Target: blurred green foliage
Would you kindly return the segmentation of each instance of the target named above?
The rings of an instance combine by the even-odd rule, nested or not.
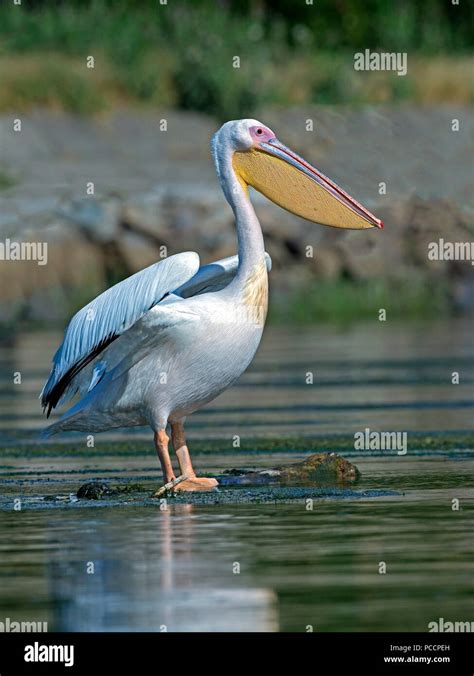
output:
[[[126,38],[126,47],[146,49],[157,36],[166,37],[179,20],[196,26],[196,16],[200,17],[202,31],[228,27],[229,22],[235,21],[235,30],[220,35],[227,41],[232,43],[243,19],[250,26],[254,21],[263,27],[263,38],[268,39],[277,23],[283,40],[293,46],[302,42],[322,50],[348,48],[352,49],[421,50],[432,53],[442,51],[467,50],[473,47],[474,5],[462,0],[457,4],[443,0],[367,0],[362,3],[358,0],[194,0],[87,0],[29,0],[14,8],[17,21],[24,25],[20,15],[28,13],[33,21],[25,34],[15,36],[15,42],[26,47],[29,43],[56,40],[65,48],[79,45],[79,38],[83,38],[83,46],[100,38],[115,40]],[[3,26],[5,34],[13,25],[11,20],[8,26]],[[41,25],[31,30],[39,17]],[[111,29],[117,30],[115,37]]]
[[[363,319],[377,320],[380,308],[390,307],[390,319],[429,319],[441,316],[448,316],[453,313],[452,292],[448,283],[437,283],[434,287],[431,281],[423,277],[414,277],[404,281],[385,278],[366,280],[352,280],[348,279],[328,280],[317,279],[306,287],[298,287],[287,295],[273,296],[269,311],[269,320],[276,324],[291,325],[310,324],[323,321],[332,321],[344,324]]]
[[[19,107],[27,107],[28,103],[32,101],[39,105],[55,107],[59,102],[61,108],[81,114],[88,114],[96,112],[105,107],[105,101],[101,94],[100,89],[84,74],[54,58],[50,58],[43,62],[39,71],[35,68],[30,68],[19,77],[13,72],[13,78],[6,77],[9,87],[9,95]]]
[[[365,4],[357,0],[306,0],[242,0],[238,2],[212,0],[171,0],[165,5],[162,0],[48,0],[30,0],[19,5],[5,1],[0,7],[0,57],[53,55],[57,62],[53,73],[48,74],[51,62],[39,73],[33,69],[32,77],[16,72],[15,79],[26,80],[16,85],[10,79],[0,107],[21,106],[30,98],[32,103],[52,103],[77,112],[88,112],[104,108],[103,91],[112,92],[113,96],[210,113],[221,119],[251,114],[263,104],[364,102],[371,98],[374,88],[365,91],[357,83],[353,68],[353,53],[367,48],[388,51],[409,51],[411,55],[467,54],[472,49],[474,5],[466,2],[456,5],[444,0],[366,0]],[[88,73],[74,72],[70,80],[66,66],[75,58],[78,64],[88,54],[96,55],[98,71],[102,71],[102,80],[95,93],[84,80]],[[379,88],[386,100],[406,98],[413,93],[407,79],[388,73]],[[240,68],[234,68],[234,56],[240,57]],[[34,79],[45,82],[45,93]]]

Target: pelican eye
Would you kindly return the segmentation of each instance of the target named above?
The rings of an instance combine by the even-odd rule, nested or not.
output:
[[[260,128],[259,127],[256,131],[257,134],[259,135],[263,134],[263,130]]]

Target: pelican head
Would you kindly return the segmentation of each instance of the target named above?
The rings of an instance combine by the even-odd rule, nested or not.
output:
[[[233,168],[240,182],[246,188],[250,185],[278,205],[292,213],[313,222],[334,227],[350,229],[365,229],[373,227],[383,228],[383,223],[336,184],[300,156],[280,142],[272,130],[255,119],[245,119],[225,123],[214,136],[211,149],[219,172],[218,152],[231,153]]]

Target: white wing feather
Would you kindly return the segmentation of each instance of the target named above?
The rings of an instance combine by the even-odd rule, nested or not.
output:
[[[138,272],[107,290],[78,311],[69,324],[66,330],[64,340],[53,358],[53,368],[40,396],[44,406],[53,407],[74,395],[78,388],[73,377],[109,342],[124,332],[168,294],[193,277],[199,267],[199,256],[194,252],[185,252],[170,257]],[[69,374],[70,381],[58,397],[54,397],[54,391],[62,379]]]

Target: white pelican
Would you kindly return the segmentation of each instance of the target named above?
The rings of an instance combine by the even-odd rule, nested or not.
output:
[[[119,427],[149,424],[154,432],[154,439],[166,486],[181,490],[208,490],[218,484],[215,479],[196,477],[184,434],[185,417],[222,393],[244,372],[254,357],[262,336],[268,301],[267,271],[271,261],[265,252],[261,228],[248,194],[249,185],[288,211],[313,222],[340,228],[361,229],[383,227],[383,223],[319,171],[280,142],[269,128],[253,119],[226,122],[214,136],[211,143],[212,153],[221,187],[235,217],[238,242],[238,255],[201,268],[197,252],[186,252],[171,256],[142,270],[104,292],[79,311],[70,321],[62,344],[54,356],[52,370],[40,396],[47,413],[79,392],[81,400],[45,431],[46,436],[65,430],[79,430],[91,433]],[[178,486],[168,449],[168,425],[180,470]]]

